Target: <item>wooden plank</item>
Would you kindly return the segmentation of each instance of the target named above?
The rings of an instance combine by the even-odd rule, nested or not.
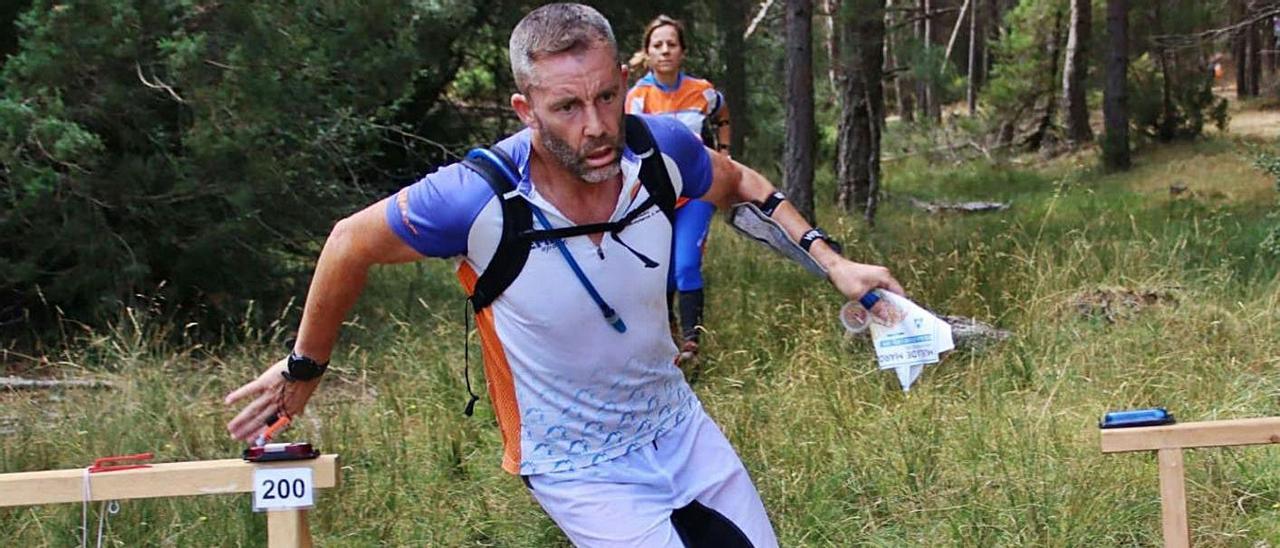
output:
[[[268,548],[311,548],[312,544],[306,510],[291,510],[287,511],[268,511]]]
[[[1280,417],[1257,418],[1198,422],[1148,427],[1101,429],[1101,449],[1105,453],[1152,450],[1171,448],[1186,448],[1280,443]]]
[[[256,468],[312,468],[314,488],[331,488],[338,485],[338,456],[331,454],[308,460],[255,464],[236,459],[166,463],[155,464],[148,468],[90,474],[92,500],[97,501],[249,492],[253,491],[253,473]],[[0,507],[82,502],[84,496],[83,469],[62,470],[0,474]]]
[[[1186,504],[1183,450],[1174,448],[1158,449],[1159,476],[1162,513],[1162,528],[1165,548],[1189,548],[1190,544]]]

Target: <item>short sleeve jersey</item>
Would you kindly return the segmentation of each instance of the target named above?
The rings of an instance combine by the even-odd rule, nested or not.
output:
[[[586,236],[567,238],[562,242],[595,288],[629,327],[622,334],[609,325],[556,246],[550,242],[536,242],[521,273],[492,304],[477,314],[488,392],[495,409],[504,444],[503,469],[525,476],[581,468],[623,455],[650,442],[689,417],[698,402],[673,360],[677,352],[668,330],[665,295],[671,250],[671,224],[655,205],[617,234],[621,242],[606,236],[598,246]],[[399,191],[386,207],[386,223],[404,241],[424,256],[456,259],[458,277],[469,294],[493,257],[500,239],[503,221],[500,203],[481,176],[461,164],[452,163]],[[671,118],[640,116],[652,132],[678,196],[696,199],[708,190],[712,176],[710,160],[702,143]],[[545,214],[554,229],[573,224],[539,193],[529,174],[531,132],[527,129],[495,145],[510,155],[520,170],[519,195]],[[627,147],[621,157],[623,184],[611,220],[620,220],[649,196],[638,179],[641,159]],[[648,268],[639,254],[659,264]]]
[[[677,119],[694,134],[700,136],[706,119],[714,114],[724,106],[724,99],[709,81],[689,76],[680,71],[677,76],[677,83],[673,86],[666,86],[657,80],[653,73],[649,72],[636,83],[628,93],[626,105],[627,112],[634,114],[644,113],[665,115]]]

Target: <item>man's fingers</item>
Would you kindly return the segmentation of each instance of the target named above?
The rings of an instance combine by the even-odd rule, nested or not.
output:
[[[267,430],[269,426],[266,422],[276,414],[276,410],[269,406],[252,415],[239,432],[238,439],[246,440],[252,440]]]
[[[265,432],[267,426],[261,425],[255,427],[251,424],[247,424],[240,430],[232,432],[232,438],[240,441],[244,441],[248,442],[254,440]]]
[[[244,439],[243,434],[261,426],[260,414],[263,417],[274,411],[273,406],[274,395],[268,392],[261,395],[247,405],[227,424],[227,429],[235,438]]]
[[[902,286],[892,275],[889,269],[882,266],[878,266],[868,265],[870,269],[866,272],[864,280],[870,282],[872,288],[880,288],[905,297],[905,292]]]
[[[248,395],[255,393],[262,390],[262,384],[257,379],[241,386],[224,397],[224,404],[229,405]]]
[[[227,429],[234,434],[241,433],[257,426],[254,423],[256,418],[265,409],[271,409],[272,399],[271,394],[263,394],[248,405],[237,414],[227,425]]]
[[[892,292],[905,297],[905,291],[903,287],[890,275],[883,285],[884,288]]]
[[[228,394],[224,399],[224,403],[230,404],[248,395],[270,389],[283,380],[279,373],[285,366],[288,360],[281,360],[265,371],[255,379],[249,382]]]
[[[249,441],[254,439],[265,431],[267,427],[264,423],[263,419],[259,419],[256,414],[252,419],[240,425],[234,430],[229,430],[233,439],[244,441]]]

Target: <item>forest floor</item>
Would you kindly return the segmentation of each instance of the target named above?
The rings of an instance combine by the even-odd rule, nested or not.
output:
[[[1260,98],[1241,101],[1236,98],[1236,88],[1234,84],[1215,87],[1214,92],[1217,96],[1227,98],[1231,105],[1228,132],[1241,137],[1274,140],[1280,137],[1280,100],[1271,98]]]

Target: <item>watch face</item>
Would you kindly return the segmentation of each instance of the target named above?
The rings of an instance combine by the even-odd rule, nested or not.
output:
[[[290,354],[287,364],[287,370],[288,376],[298,380],[304,381],[313,379],[323,374],[328,364],[320,364],[308,357],[300,355],[295,352]]]

